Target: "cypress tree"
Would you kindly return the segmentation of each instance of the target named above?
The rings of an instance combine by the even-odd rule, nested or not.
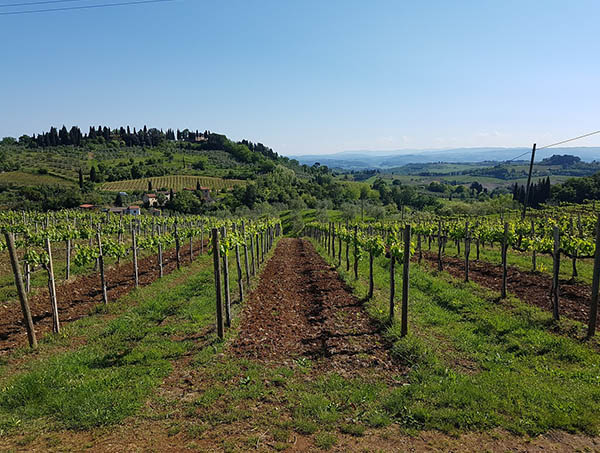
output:
[[[92,166],[90,170],[90,181],[92,182],[96,182],[97,178],[97,172],[95,166]]]
[[[78,173],[79,179],[79,186],[81,190],[83,187],[84,182],[82,169],[80,168]]]

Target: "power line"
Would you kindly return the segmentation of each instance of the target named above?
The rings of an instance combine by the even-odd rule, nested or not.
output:
[[[39,5],[46,4],[63,3],[77,1],[83,1],[81,0],[47,0],[43,1],[28,2],[18,3],[8,4],[4,5],[0,5],[0,8],[17,7],[22,6],[26,6]]]
[[[0,16],[40,13],[53,12],[60,11],[79,10],[97,8],[116,7],[121,6],[158,3],[177,1],[175,0],[139,0],[137,1],[130,1],[115,3],[79,6],[75,6],[59,8],[54,8],[34,10],[29,10],[9,12],[0,12]]]
[[[573,141],[583,138],[585,138],[600,133],[600,130],[592,132],[586,134],[575,137],[565,140],[548,145],[541,147],[537,148],[538,151],[544,149],[545,149]],[[515,160],[530,153],[532,151],[527,151],[509,160],[508,160],[504,162],[510,162]]]
[[[594,135],[600,133],[600,130],[592,132],[583,135],[572,138],[545,146],[537,149],[539,150],[548,148],[576,140]]]
[[[526,151],[526,152],[506,161],[504,162],[510,162],[515,160],[525,155],[530,154],[530,151]]]

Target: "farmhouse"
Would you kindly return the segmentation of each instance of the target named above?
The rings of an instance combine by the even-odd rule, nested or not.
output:
[[[143,195],[142,200],[145,206],[150,207],[162,207],[166,202],[170,201],[170,191],[160,191],[153,193],[148,193]],[[162,197],[164,199],[163,203],[159,202]]]

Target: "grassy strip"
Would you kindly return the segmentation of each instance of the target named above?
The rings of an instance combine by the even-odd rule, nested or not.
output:
[[[531,271],[532,267],[532,260],[530,252],[520,252],[509,249],[507,256],[507,261],[509,266],[513,266],[523,271]],[[591,286],[593,270],[593,259],[577,259],[577,265],[578,275],[577,279]],[[480,247],[480,259],[487,262],[498,265],[502,264],[500,246],[493,248],[485,247]],[[537,263],[537,270],[550,277],[552,276],[553,260],[551,256],[543,254],[538,254],[536,259]],[[572,278],[572,259],[561,255],[560,270],[560,278],[567,280]],[[457,257],[457,250],[453,241],[447,241],[445,256],[453,257]],[[475,247],[473,244],[471,250],[470,259],[474,260],[476,256]],[[437,254],[437,245],[435,239],[432,243],[432,252]],[[464,242],[461,246],[461,258],[464,259]],[[423,242],[423,249],[427,250],[425,239]]]
[[[85,345],[79,348],[27,363],[26,370],[18,375],[3,378],[0,393],[0,434],[36,422],[74,429],[82,429],[115,423],[136,412],[149,394],[171,370],[170,361],[188,352],[195,344],[185,336],[204,330],[214,319],[214,285],[210,256],[204,255],[180,272],[176,271],[151,285],[133,292],[114,306],[121,314],[106,325],[98,326],[99,320],[92,317],[71,324],[65,332],[76,333],[86,339]]]
[[[595,409],[600,399],[600,355],[573,339],[551,333],[548,328],[552,323],[550,314],[512,299],[510,309],[498,304],[494,294],[473,284],[464,284],[448,276],[413,266],[411,270],[410,335],[400,339],[398,322],[387,328],[386,336],[393,343],[392,354],[411,367],[407,384],[391,391],[382,404],[385,413],[409,429],[474,430],[502,427],[514,432],[534,434],[554,429],[596,434],[600,425],[600,416]],[[375,272],[376,297],[366,305],[371,316],[383,322],[387,316],[389,277],[387,259],[376,259]],[[359,295],[367,294],[368,262],[363,259],[360,264],[360,279],[356,281],[341,268],[340,273]],[[324,249],[317,245],[319,252],[325,257]]]

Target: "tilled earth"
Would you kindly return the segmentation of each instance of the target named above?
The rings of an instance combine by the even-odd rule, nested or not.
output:
[[[544,274],[521,270],[510,265],[507,270],[507,286],[508,292],[513,294],[526,303],[551,311],[552,307],[552,299],[550,293],[552,285],[552,278]],[[564,280],[559,281],[559,307],[560,315],[585,323],[588,321],[591,298],[591,286]],[[469,264],[469,279],[474,282],[492,290],[500,291],[502,284],[502,266],[483,261],[471,260]],[[443,270],[458,278],[464,278],[464,259],[455,257],[443,256]],[[437,254],[424,251],[423,256],[430,264],[437,266]],[[600,326],[600,312],[597,319]]]
[[[57,282],[57,297],[60,323],[66,323],[87,316],[94,307],[102,302],[102,294],[100,284],[100,277],[98,273],[83,275],[61,284]],[[0,307],[3,315],[0,320],[0,356],[18,347],[27,345],[27,336],[19,303],[11,303]],[[105,273],[107,285],[107,292],[109,303],[129,293],[135,286],[132,263],[126,263],[108,268]],[[29,303],[38,339],[46,333],[52,331],[52,318],[48,290],[44,289],[29,297]],[[139,286],[145,286],[155,281],[158,277],[157,255],[152,255],[138,260]],[[163,252],[163,271],[165,276],[176,269],[176,262],[175,249]],[[189,262],[190,256],[189,247],[182,247],[180,251],[180,258],[182,265]],[[194,246],[194,257],[199,253],[200,241]]]
[[[315,369],[325,369],[347,375],[369,371],[398,371],[398,366],[392,362],[388,353],[388,346],[362,307],[362,302],[355,297],[333,268],[327,264],[307,240],[289,238],[281,240],[263,272],[258,286],[245,304],[239,335],[231,349],[238,355],[261,361],[290,366],[294,360],[310,359],[314,364]]]

